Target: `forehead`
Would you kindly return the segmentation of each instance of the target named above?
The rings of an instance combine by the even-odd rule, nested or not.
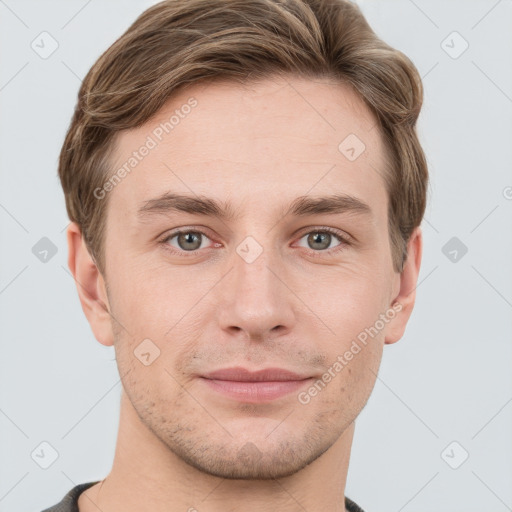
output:
[[[342,192],[361,197],[384,211],[387,199],[384,190],[384,148],[375,119],[366,106],[348,86],[339,82],[291,77],[279,77],[241,85],[235,82],[199,83],[181,90],[149,121],[138,128],[118,134],[112,165],[114,169],[124,168],[123,178],[110,193],[110,205],[126,213],[135,212],[146,201],[167,192],[222,198],[228,196],[242,207],[253,203],[268,208],[275,202],[281,204],[310,193],[331,193]]]

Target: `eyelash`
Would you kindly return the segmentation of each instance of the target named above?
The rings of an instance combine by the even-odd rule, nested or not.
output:
[[[346,247],[352,245],[349,237],[342,232],[333,228],[323,227],[317,229],[315,228],[305,232],[300,235],[299,240],[306,235],[313,233],[328,233],[337,237],[340,243],[339,245],[331,249],[319,250],[307,249],[314,258],[318,257],[333,256],[346,249]],[[190,251],[178,250],[171,247],[168,243],[170,240],[181,234],[186,234],[190,233],[199,234],[209,239],[210,238],[206,233],[199,229],[180,229],[164,236],[159,242],[169,251],[173,254],[188,257],[195,257],[201,249]]]

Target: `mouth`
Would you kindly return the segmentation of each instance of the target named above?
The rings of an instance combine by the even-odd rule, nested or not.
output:
[[[203,382],[212,390],[234,400],[247,403],[253,403],[270,402],[296,391],[311,381],[313,377],[299,374],[280,368],[271,368],[254,371],[239,367],[233,367],[214,371],[200,377]]]

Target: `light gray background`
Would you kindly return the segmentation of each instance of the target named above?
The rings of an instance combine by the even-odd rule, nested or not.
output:
[[[512,1],[362,0],[359,4],[379,36],[411,57],[424,79],[425,102],[418,130],[428,158],[432,182],[423,228],[425,247],[415,310],[402,341],[385,348],[382,366],[372,397],[358,419],[346,492],[368,512],[512,511],[512,425],[511,318],[512,296],[511,262],[512,204]],[[0,225],[1,231],[0,272],[1,378],[0,405],[0,512],[39,511],[58,502],[73,485],[103,478],[110,469],[116,440],[121,386],[112,349],[96,343],[81,309],[73,280],[68,271],[65,229],[68,221],[56,172],[58,154],[73,110],[80,80],[97,58],[152,1],[28,1],[0,0],[0,98],[2,115],[0,125]],[[45,60],[30,47],[44,30],[58,42],[59,48]],[[58,252],[44,264],[31,251],[40,238],[49,237]],[[453,236],[468,247],[468,253],[452,262],[441,250]],[[42,442],[49,442],[60,455],[47,470],[38,466]],[[458,469],[451,468],[459,463],[465,450],[470,456]],[[465,44],[455,31],[470,45],[464,53],[453,59]],[[455,440],[456,446],[444,451]]]

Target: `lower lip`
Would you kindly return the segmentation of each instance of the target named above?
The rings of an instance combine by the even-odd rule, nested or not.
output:
[[[307,379],[295,381],[276,381],[246,382],[219,380],[202,378],[203,381],[212,389],[224,395],[239,401],[253,403],[266,402],[277,399],[298,390],[312,379]]]

